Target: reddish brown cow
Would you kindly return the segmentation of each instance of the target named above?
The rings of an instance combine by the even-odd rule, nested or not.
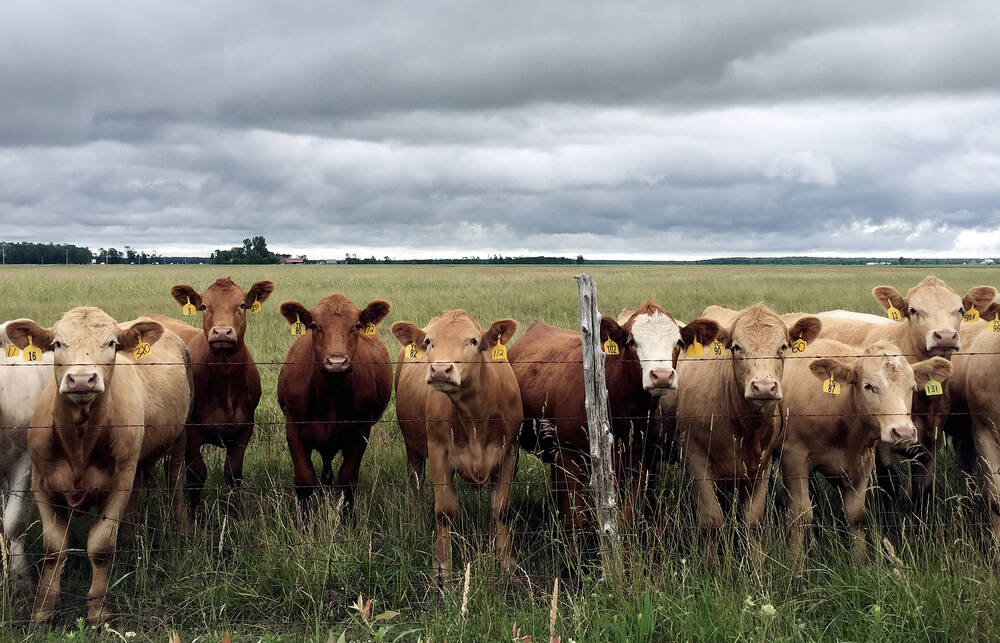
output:
[[[225,478],[229,486],[234,489],[242,483],[244,454],[253,433],[255,411],[261,395],[260,374],[244,341],[247,310],[267,300],[274,288],[272,281],[258,281],[246,293],[230,278],[220,278],[201,294],[188,285],[176,285],[171,288],[171,296],[182,306],[189,303],[202,313],[203,333],[194,333],[190,326],[178,320],[158,315],[149,315],[184,339],[191,354],[195,392],[193,406],[187,430],[186,460],[189,501],[192,512],[197,511],[200,505],[202,491],[208,472],[201,450],[204,444],[226,448]]]
[[[283,303],[280,308],[282,316],[291,324],[300,321],[306,326],[306,333],[297,339],[288,352],[278,378],[277,398],[286,418],[286,437],[292,460],[296,490],[302,510],[318,482],[310,455],[316,449],[324,462],[320,482],[329,487],[333,481],[331,461],[339,451],[343,453],[343,461],[337,477],[336,490],[343,493],[345,514],[353,517],[353,505],[361,465],[372,427],[382,416],[390,400],[392,389],[392,371],[388,351],[375,332],[375,326],[389,313],[390,303],[375,299],[362,311],[340,293],[323,298],[311,312],[295,301]]]
[[[655,468],[662,446],[657,436],[648,436],[648,419],[661,397],[678,388],[679,382],[675,369],[679,352],[696,340],[705,345],[713,341],[719,331],[716,321],[697,319],[681,328],[668,313],[650,300],[631,314],[622,325],[606,316],[601,319],[601,341],[614,340],[618,352],[607,355],[605,365],[609,409],[616,448],[614,456],[616,473],[624,500],[622,504],[626,517],[630,516],[648,470]],[[536,421],[534,429],[527,422],[521,434],[521,446],[539,453],[543,460],[551,463],[551,475],[563,524],[568,530],[581,527],[586,518],[580,507],[580,493],[589,478],[589,441],[586,418],[581,339],[579,332],[557,328],[536,320],[510,349],[510,359],[522,393],[524,416]]]
[[[399,368],[396,385],[397,407],[402,431],[417,433],[407,438],[408,451],[413,445],[419,451],[409,454],[411,469],[423,470],[423,452],[429,457],[434,494],[437,537],[435,550],[436,576],[439,583],[447,581],[452,567],[451,526],[459,508],[453,480],[455,471],[478,488],[490,481],[492,485],[491,503],[496,529],[496,553],[503,570],[509,571],[513,564],[509,508],[511,488],[518,457],[517,435],[521,424],[521,401],[516,379],[508,361],[500,352],[493,353],[499,344],[506,344],[517,328],[516,321],[505,319],[495,321],[485,333],[472,317],[460,310],[452,310],[432,319],[424,330],[409,322],[396,322],[391,331],[404,347],[413,347],[414,357],[406,355]],[[419,450],[422,436],[426,441],[426,451]]]

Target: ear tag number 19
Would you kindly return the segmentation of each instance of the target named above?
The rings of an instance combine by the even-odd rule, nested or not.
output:
[[[28,345],[22,350],[22,358],[24,362],[35,362],[40,361],[43,352],[41,348],[33,345],[31,335],[28,338]]]
[[[832,374],[829,379],[823,381],[823,392],[829,394],[836,395],[840,395],[840,383],[835,381]]]
[[[192,316],[196,314],[196,309],[194,305],[190,301],[190,297],[188,297],[186,304],[182,306],[182,314],[185,316]]]
[[[620,352],[618,344],[612,339],[608,338],[602,345],[603,350],[606,355],[618,355]]]
[[[6,345],[5,353],[6,357],[15,357],[20,355],[20,349],[14,343],[10,343]]]
[[[890,302],[886,312],[888,318],[895,321],[900,321],[902,318],[900,311],[893,306]]]
[[[134,356],[137,361],[148,355],[151,351],[151,346],[149,343],[142,341],[140,334],[139,336],[139,340],[133,351]]]
[[[711,354],[717,357],[721,357],[725,355],[725,347],[722,342],[716,339],[710,344],[709,349]]]
[[[928,396],[937,396],[943,394],[943,388],[941,383],[933,379],[929,379],[925,386],[925,394]]]
[[[291,324],[290,328],[290,332],[293,336],[297,336],[304,335],[305,331],[305,325],[301,321],[297,313],[295,323]]]
[[[498,361],[507,359],[507,351],[505,347],[500,342],[498,337],[497,344],[491,349],[491,358]]]
[[[363,328],[361,334],[370,336],[376,334],[376,327],[374,323],[368,322]]]
[[[255,314],[260,312],[261,310],[261,304],[259,300],[254,300],[250,308],[251,313]]]
[[[703,355],[703,346],[698,341],[696,337],[691,344],[687,348],[686,353],[687,357],[699,357]]]
[[[964,321],[972,322],[977,321],[981,318],[978,310],[973,305],[964,313],[963,317]]]

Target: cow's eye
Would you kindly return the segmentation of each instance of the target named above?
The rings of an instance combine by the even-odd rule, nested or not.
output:
[[[111,340],[106,344],[106,348],[110,349],[114,349],[117,345],[117,344],[116,340]]]
[[[475,338],[471,338],[469,341],[472,346],[477,346],[478,344],[478,340]]]
[[[431,344],[431,340],[429,339],[425,339],[423,343],[423,344],[425,347],[429,347]]]
[[[730,349],[730,350],[734,352],[738,352],[742,351],[742,349],[739,345],[735,344],[731,344]]]
[[[63,348],[63,344],[61,342],[57,341],[53,341],[52,344],[53,349],[59,349]]]
[[[313,322],[309,324],[309,328],[317,332],[322,332],[322,328],[319,326],[314,322]]]
[[[877,394],[879,391],[877,387],[869,383],[866,383],[863,388],[866,391],[873,394]]]
[[[198,306],[198,310],[201,311],[205,311],[207,310],[207,306],[203,304],[202,304]]]
[[[909,311],[909,315],[919,315],[919,311],[917,309],[910,307],[908,313]]]
[[[964,316],[965,310],[963,309],[958,309],[955,314],[960,316]]]
[[[779,349],[779,354],[785,352],[789,348],[787,344],[783,344]]]

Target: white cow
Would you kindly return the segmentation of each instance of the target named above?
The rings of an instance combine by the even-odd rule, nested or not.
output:
[[[28,503],[31,492],[30,478],[31,464],[27,451],[26,442],[28,427],[40,395],[46,384],[53,379],[53,353],[43,352],[42,361],[37,363],[25,363],[20,355],[6,357],[6,349],[9,343],[6,333],[7,321],[0,326],[0,409],[0,501],[3,511],[3,532],[8,541],[12,569],[18,582],[25,587],[31,584],[28,565],[24,550]]]

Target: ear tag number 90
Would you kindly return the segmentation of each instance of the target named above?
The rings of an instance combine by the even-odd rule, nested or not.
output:
[[[28,345],[22,350],[22,358],[24,362],[35,362],[40,361],[43,353],[42,349],[33,345],[31,335],[28,338]]]
[[[192,316],[196,314],[196,309],[194,305],[190,301],[190,297],[188,297],[186,304],[182,306],[182,314],[185,316]]]
[[[725,347],[722,342],[716,339],[710,344],[709,349],[711,354],[717,357],[721,357],[725,355]]]
[[[500,342],[498,337],[497,344],[491,349],[491,358],[498,361],[507,359],[507,351],[505,347]]]
[[[305,331],[305,325],[301,321],[298,314],[297,314],[295,323],[291,324],[290,329],[290,333],[294,336],[299,336],[304,335]]]
[[[619,346],[615,341],[610,338],[608,338],[602,345],[603,350],[606,355],[616,355],[620,354]]]
[[[890,302],[886,312],[888,318],[895,321],[900,321],[902,318],[900,311],[894,307]]]

